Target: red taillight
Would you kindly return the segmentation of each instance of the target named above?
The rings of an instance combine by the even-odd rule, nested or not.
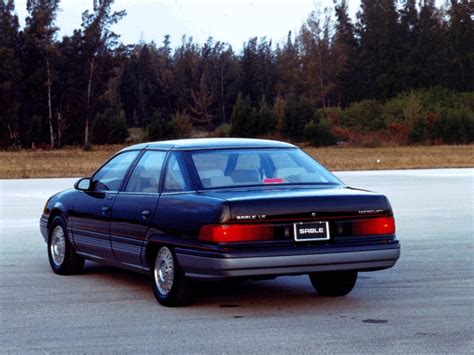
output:
[[[395,222],[393,217],[381,217],[379,218],[375,218],[359,220],[352,222],[352,235],[372,235],[395,234]]]
[[[269,225],[262,225],[230,224],[228,225],[206,225],[201,228],[199,236],[199,239],[203,241],[216,242],[235,242],[258,241],[263,241],[272,240],[273,236],[273,228]]]

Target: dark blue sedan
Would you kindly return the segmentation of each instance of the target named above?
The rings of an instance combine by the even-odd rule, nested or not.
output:
[[[48,245],[49,263],[56,274],[66,275],[81,272],[85,259],[105,263],[151,275],[154,296],[162,305],[179,306],[193,302],[193,281],[213,281],[231,278],[246,279],[273,278],[280,275],[295,275],[308,274],[312,284],[319,294],[327,296],[347,295],[353,289],[359,271],[374,271],[392,267],[400,256],[400,246],[395,234],[395,225],[391,205],[384,195],[348,187],[317,162],[293,145],[276,141],[249,139],[191,139],[140,144],[123,149],[110,159],[90,177],[80,179],[73,188],[54,195],[47,202],[40,221],[41,232]]]

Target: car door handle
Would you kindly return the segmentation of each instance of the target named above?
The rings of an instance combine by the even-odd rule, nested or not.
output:
[[[149,209],[146,209],[142,211],[141,214],[144,219],[148,218],[150,216],[151,212]]]
[[[102,213],[103,215],[107,215],[111,210],[111,207],[109,206],[105,206],[101,208]]]

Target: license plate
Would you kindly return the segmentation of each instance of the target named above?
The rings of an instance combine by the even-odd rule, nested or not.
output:
[[[328,240],[330,239],[329,228],[329,223],[326,221],[323,222],[297,223],[294,224],[294,235],[295,241],[309,241]]]

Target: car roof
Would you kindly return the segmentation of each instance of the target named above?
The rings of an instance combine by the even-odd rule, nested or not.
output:
[[[295,146],[289,143],[279,141],[259,139],[239,138],[196,138],[192,139],[186,139],[162,141],[143,143],[124,148],[123,151],[127,150],[148,149],[180,150],[194,150],[217,149],[246,148],[296,148]]]

